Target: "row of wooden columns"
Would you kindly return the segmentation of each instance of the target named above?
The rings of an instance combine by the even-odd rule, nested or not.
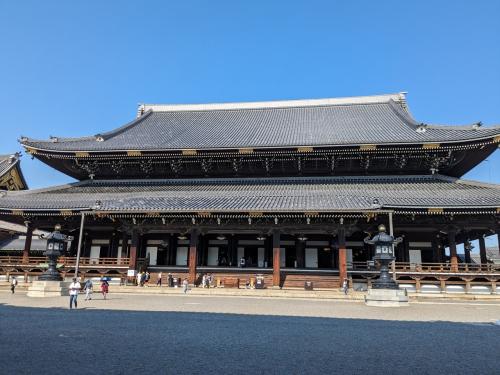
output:
[[[276,229],[272,234],[273,262],[273,287],[280,287],[281,283],[280,254],[281,250],[280,241],[280,232]],[[197,247],[199,239],[199,232],[196,230],[192,230],[190,234],[189,256],[188,263],[189,270],[188,279],[189,283],[193,284],[196,280],[197,268],[196,270],[197,258]],[[345,241],[345,233],[342,229],[338,234],[339,257],[339,275],[341,282],[347,277],[346,250]]]
[[[280,231],[275,229],[272,233],[273,261],[273,287],[279,287],[281,282],[280,257]],[[196,277],[197,249],[199,238],[199,230],[193,229],[190,234],[189,257],[188,263],[189,267],[189,282],[194,284]],[[338,243],[338,260],[339,276],[340,282],[347,278],[347,265],[345,235],[345,230],[340,228],[337,235]],[[447,233],[448,239],[448,244],[450,251],[450,261],[452,271],[458,271],[458,261],[456,237],[456,231],[451,230]],[[139,232],[133,229],[129,253],[129,269],[136,269],[139,238]],[[27,262],[29,257],[34,229],[32,223],[27,223],[27,230],[23,253],[23,261]],[[487,264],[485,240],[482,236],[479,239],[480,254],[481,264]],[[304,256],[303,251],[299,251],[297,257],[297,261],[300,267],[304,267]],[[126,250],[126,246],[128,242],[128,234],[124,233],[122,241],[122,251]],[[466,263],[470,263],[470,250],[465,249],[465,259]],[[298,245],[301,249],[306,245],[302,243]],[[496,233],[500,240],[500,232]]]

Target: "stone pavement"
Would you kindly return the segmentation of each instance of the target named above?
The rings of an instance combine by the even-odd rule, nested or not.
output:
[[[186,295],[111,294],[106,302],[97,294],[92,301],[80,301],[78,310],[68,310],[68,297],[29,299],[23,292],[15,295],[0,291],[0,372],[12,374],[168,374],[387,374],[498,374],[500,353],[500,326],[493,323],[500,318],[500,305],[494,302],[418,302],[404,308],[378,308],[365,306],[362,302],[296,298],[262,298]]]
[[[493,301],[414,301],[408,307],[392,308],[368,307],[360,300],[335,300],[314,298],[296,297],[290,298],[230,296],[216,295],[201,295],[190,292],[186,295],[180,293],[176,295],[164,295],[140,293],[115,293],[111,292],[105,301],[100,293],[94,293],[92,301],[85,301],[82,293],[78,299],[80,308],[87,310],[103,309],[108,310],[151,311],[159,311],[232,314],[255,315],[275,315],[313,317],[410,321],[439,321],[492,323],[500,320],[500,303]],[[25,293],[17,293],[13,295],[6,292],[0,292],[0,304],[23,307],[36,308],[68,308],[69,297],[34,298],[27,297]]]

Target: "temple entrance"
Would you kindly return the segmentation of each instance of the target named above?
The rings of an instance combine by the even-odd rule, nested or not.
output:
[[[306,248],[305,251],[305,267],[308,268],[318,268],[318,249],[316,248]]]
[[[180,266],[187,266],[188,264],[188,247],[186,246],[179,246],[181,247],[177,247],[177,252],[176,261],[175,265]]]

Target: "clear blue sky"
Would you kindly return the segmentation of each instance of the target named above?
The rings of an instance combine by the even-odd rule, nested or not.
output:
[[[22,135],[35,137],[91,135],[115,128],[133,119],[139,102],[187,103],[265,100],[363,95],[407,91],[410,108],[417,120],[428,123],[467,124],[481,120],[486,125],[500,124],[500,1],[354,1],[258,1],[37,1],[1,1],[0,6],[0,88],[0,154],[21,150],[16,138]],[[31,188],[67,182],[71,179],[25,156],[21,165]],[[500,182],[500,152],[497,152],[465,177],[490,182]]]

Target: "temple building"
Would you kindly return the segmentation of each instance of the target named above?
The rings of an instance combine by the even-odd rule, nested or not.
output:
[[[262,274],[267,287],[303,287],[306,281],[312,281],[315,288],[337,288],[345,277],[355,283],[368,285],[375,274],[372,249],[363,242],[364,237],[375,234],[378,224],[384,223],[393,235],[404,237],[395,250],[397,259],[393,267],[394,278],[419,290],[425,286],[443,292],[451,285],[460,284],[468,291],[477,284],[495,293],[500,279],[500,266],[486,253],[485,237],[500,232],[500,185],[463,180],[462,176],[498,149],[500,142],[500,127],[485,127],[480,122],[465,126],[442,126],[416,121],[410,113],[404,93],[362,97],[220,104],[172,105],[140,105],[135,120],[114,130],[80,138],[53,137],[47,141],[23,137],[19,140],[27,152],[44,163],[78,180],[71,184],[40,189],[3,193],[0,197],[0,219],[27,225],[27,239],[34,229],[48,230],[61,223],[64,233],[75,237],[65,257],[65,270],[72,271],[79,242],[82,256],[81,275],[114,274],[126,279],[127,271],[141,268],[188,277],[191,283],[198,283],[203,273],[213,273],[220,285],[229,286]],[[36,275],[39,270],[29,262],[30,250],[27,245],[21,261],[4,266],[4,271]],[[480,264],[472,262],[470,252],[473,240],[479,240]],[[457,244],[464,244],[465,258],[457,254]]]

